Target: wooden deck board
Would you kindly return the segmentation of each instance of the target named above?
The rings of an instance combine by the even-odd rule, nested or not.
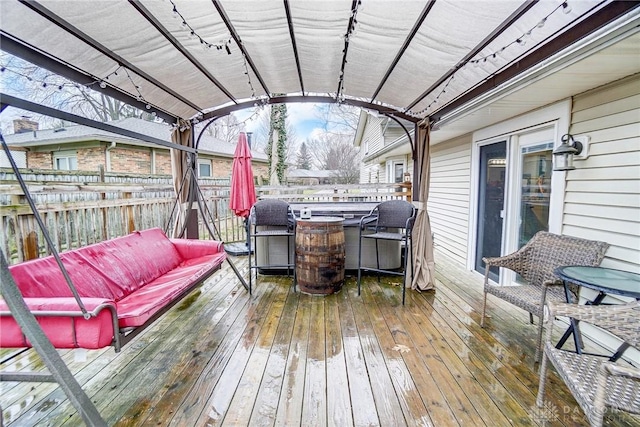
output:
[[[287,358],[294,328],[298,306],[298,295],[290,290],[281,314],[279,316],[279,324],[273,341],[259,389],[253,403],[253,408],[248,425],[259,427],[273,425],[275,421],[275,416],[283,384]]]
[[[405,422],[405,417],[398,396],[395,392],[390,370],[386,369],[386,364],[381,345],[376,336],[367,312],[367,308],[359,299],[355,297],[351,299],[355,322],[359,335],[361,346],[367,369],[369,374],[371,387],[376,409],[379,419],[381,425],[387,426],[403,425]],[[341,292],[352,294],[356,291],[349,291],[348,287]]]
[[[390,417],[384,410],[386,406],[375,411],[376,405],[372,386],[367,368],[364,351],[355,321],[353,309],[349,303],[347,288],[337,295],[337,301],[339,316],[339,323],[346,367],[348,374],[348,389],[342,392],[349,393],[349,400],[354,426],[369,426],[389,422]]]
[[[458,425],[454,415],[448,405],[440,387],[436,385],[429,372],[425,370],[423,365],[415,360],[415,350],[412,343],[408,340],[407,334],[397,322],[389,322],[386,317],[392,316],[392,310],[398,309],[398,299],[394,296],[392,306],[376,302],[387,290],[379,287],[375,278],[367,277],[367,284],[363,283],[362,288],[363,299],[368,309],[389,370],[392,374],[392,380],[404,411],[408,415],[407,423],[418,425]],[[393,291],[399,294],[401,290],[396,287]],[[393,282],[398,281],[394,277]]]
[[[311,296],[292,291],[291,279],[284,276],[260,276],[250,297],[228,267],[217,273],[184,303],[169,312],[117,354],[111,349],[88,352],[83,362],[75,351],[60,351],[73,373],[109,425],[125,426],[160,425],[193,426],[223,425],[228,426],[318,425],[329,426],[413,425],[420,426],[511,426],[542,425],[541,415],[535,408],[538,378],[534,357],[536,328],[528,322],[528,313],[491,297],[486,328],[479,327],[482,304],[482,277],[461,269],[441,255],[437,259],[437,290],[422,293],[407,291],[407,304],[402,307],[398,277],[383,277],[381,285],[374,276],[366,276],[360,297],[354,279],[349,277],[340,293],[325,297]],[[3,421],[7,426],[80,425],[81,420],[56,384],[0,383]],[[584,426],[585,418],[565,387],[552,372],[545,398],[559,410],[546,426]],[[14,369],[38,370],[42,364],[31,350],[12,363]],[[640,426],[638,419],[625,416],[608,416],[605,426]],[[236,264],[246,274],[246,262],[239,257]]]

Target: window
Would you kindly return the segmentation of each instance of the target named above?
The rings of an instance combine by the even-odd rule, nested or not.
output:
[[[403,178],[404,172],[404,164],[402,163],[394,163],[394,182],[397,183],[402,183],[404,180],[404,176]]]
[[[211,177],[212,175],[212,165],[211,160],[198,160],[198,176],[201,177]]]
[[[404,160],[388,160],[386,166],[386,176],[387,174],[386,181],[388,183],[402,183],[404,180],[404,176],[405,167]]]
[[[78,170],[77,159],[77,153],[74,151],[61,151],[54,153],[53,157],[54,169],[59,170]]]

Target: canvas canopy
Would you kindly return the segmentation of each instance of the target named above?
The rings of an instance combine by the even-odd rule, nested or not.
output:
[[[435,120],[466,102],[475,99],[569,46],[611,21],[622,17],[637,6],[637,2],[530,0],[434,0],[430,1],[384,0],[186,0],[12,1],[0,1],[0,43],[2,49],[91,87],[116,96],[174,122],[179,118],[201,120],[258,104],[286,101],[316,101],[341,102],[368,107],[416,121],[428,116]]]

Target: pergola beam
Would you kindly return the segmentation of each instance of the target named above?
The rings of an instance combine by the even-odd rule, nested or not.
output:
[[[304,84],[296,41],[294,28],[293,25],[290,8],[288,0],[284,0],[284,5],[287,21],[290,36],[294,55],[302,94],[305,94]]]
[[[18,0],[25,6],[29,8],[60,28],[64,30],[79,40],[98,51],[118,64],[130,70],[157,87],[194,109],[200,111],[203,109],[196,105],[139,68],[78,29],[42,5],[35,1]],[[142,110],[146,110],[143,106]]]
[[[436,0],[430,0],[425,6],[397,54],[385,74],[379,85],[371,97],[372,102],[375,99],[385,84],[413,39],[419,30],[434,4]]]
[[[86,86],[93,85],[96,81],[95,77],[90,75],[70,66],[59,60],[39,51],[35,48],[17,39],[12,36],[0,31],[0,45],[2,50],[13,55],[68,79],[81,85]],[[139,109],[146,112],[146,104],[134,98],[129,94],[121,91],[110,86],[103,88],[97,87],[92,89]],[[171,124],[177,123],[178,118],[154,106],[155,115]]]
[[[193,153],[198,152],[193,148],[169,142],[164,140],[125,129],[106,123],[93,120],[60,110],[15,97],[4,93],[0,93],[0,102],[3,111],[8,106],[25,110],[71,122],[114,133],[127,137],[144,141],[166,147]]]
[[[344,104],[380,112],[381,114],[389,115],[415,123],[421,120],[421,119],[399,111],[394,108],[361,100],[351,99],[348,98],[341,101]],[[265,104],[298,103],[339,103],[334,97],[327,95],[315,95],[301,96],[303,95],[289,96],[286,95],[282,96],[274,96],[264,100]],[[248,108],[255,107],[255,100],[250,100],[233,105],[222,107],[206,113],[200,120],[206,120],[227,115],[233,112]]]

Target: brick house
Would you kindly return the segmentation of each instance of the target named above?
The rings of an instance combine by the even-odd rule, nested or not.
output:
[[[14,134],[6,135],[5,139],[14,153],[22,152],[20,165],[30,169],[96,171],[102,166],[106,172],[161,175],[171,175],[170,150],[165,147],[81,125],[74,125],[56,129],[38,129],[37,122],[20,119],[14,121]],[[198,170],[200,177],[229,178],[231,174],[235,144],[225,142],[205,134],[201,139],[198,154]],[[112,122],[113,125],[170,142],[170,127],[165,124],[146,121],[134,117]],[[254,175],[260,181],[268,176],[268,166],[266,154],[252,150],[253,158],[252,163]]]

